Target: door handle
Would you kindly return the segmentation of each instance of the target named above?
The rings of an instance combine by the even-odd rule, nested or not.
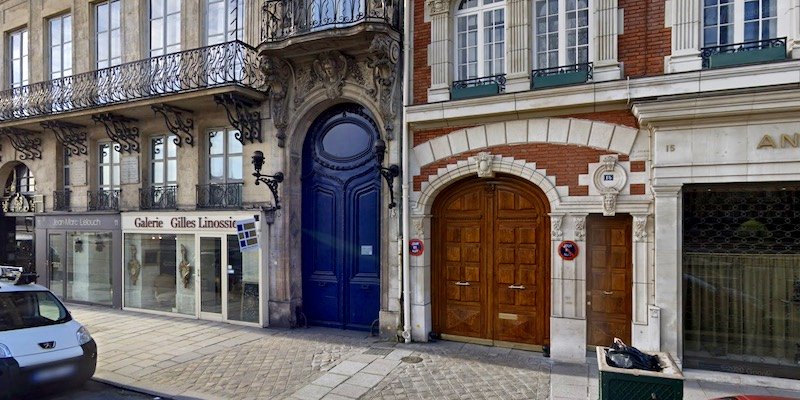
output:
[[[611,295],[615,292],[611,291],[603,291],[603,294],[606,295]]]
[[[454,285],[461,286],[470,286],[470,283],[466,281],[459,281],[454,283],[456,284]]]
[[[525,286],[523,285],[510,285],[509,284],[508,289],[521,290],[525,290]]]

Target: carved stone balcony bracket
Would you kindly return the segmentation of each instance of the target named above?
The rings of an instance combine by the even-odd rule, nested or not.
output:
[[[87,138],[86,126],[60,121],[47,121],[40,124],[46,130],[52,131],[65,148],[70,155],[78,156],[87,154],[87,146],[86,142]]]
[[[14,148],[21,153],[18,158],[22,160],[42,159],[42,141],[38,134],[32,131],[18,128],[2,128],[0,131],[0,135],[8,137],[9,140]]]
[[[157,115],[159,113],[163,115],[167,127],[170,132],[176,135],[173,142],[181,148],[183,141],[194,148],[194,135],[193,137],[194,121],[192,111],[164,104],[158,104],[150,106]]]
[[[234,93],[228,93],[224,94],[216,95],[214,97],[216,103],[225,107],[228,119],[232,126],[240,132],[234,136],[243,144],[249,140],[251,144],[257,141],[263,143],[261,131],[261,112],[252,110],[260,104],[256,100]]]
[[[97,123],[102,123],[106,129],[107,136],[116,143],[119,147],[118,151],[131,153],[135,152],[140,153],[140,146],[138,141],[139,137],[139,128],[130,125],[138,120],[111,113],[103,113],[92,115],[92,119]]]
[[[276,135],[279,147],[285,147],[289,95],[288,94],[290,85],[294,84],[294,69],[292,63],[280,57],[268,55],[262,55],[260,58],[260,67],[263,73],[265,81],[265,89],[269,95],[271,110],[271,117],[277,130]]]

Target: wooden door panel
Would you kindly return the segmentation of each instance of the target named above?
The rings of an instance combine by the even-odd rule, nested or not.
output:
[[[434,232],[446,254],[436,256],[432,277],[440,295],[434,294],[435,312],[434,328],[448,334],[534,344],[545,344],[549,314],[549,297],[546,286],[549,282],[549,253],[540,253],[538,249],[549,249],[549,243],[536,243],[550,238],[543,234],[548,228],[546,198],[543,193],[524,188],[525,184],[511,178],[501,177],[489,181],[481,180],[468,182],[445,191],[434,206]]]
[[[588,218],[587,253],[588,270],[587,289],[587,321],[588,327],[587,344],[609,346],[615,336],[629,343],[632,313],[632,285],[631,220],[630,216],[605,217],[592,215]]]

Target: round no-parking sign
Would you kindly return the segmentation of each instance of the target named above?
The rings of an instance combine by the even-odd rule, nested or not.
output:
[[[565,260],[572,260],[576,258],[578,254],[578,245],[573,241],[567,240],[561,242],[558,247],[558,252],[561,258]]]
[[[409,242],[409,247],[410,255],[414,256],[418,256],[422,255],[424,251],[424,247],[423,242],[419,239],[411,239]]]

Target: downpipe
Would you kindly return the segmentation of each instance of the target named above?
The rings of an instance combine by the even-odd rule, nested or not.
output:
[[[402,233],[401,237],[402,277],[403,323],[402,336],[406,344],[411,342],[411,310],[410,287],[410,271],[409,248],[407,243],[410,233],[410,223],[409,218],[410,214],[409,189],[409,132],[407,120],[407,109],[410,102],[410,94],[411,82],[410,78],[411,42],[411,13],[410,0],[404,0],[402,12],[403,16],[403,84],[402,101],[403,105],[402,114],[401,160],[402,194]]]

